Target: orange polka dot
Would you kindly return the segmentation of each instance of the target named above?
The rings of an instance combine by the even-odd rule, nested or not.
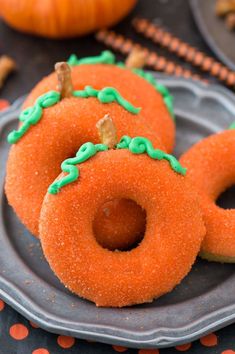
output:
[[[235,354],[235,351],[234,351],[230,349],[224,351],[220,354]]]
[[[37,348],[39,349],[35,349],[32,353],[33,354],[50,354],[48,350],[44,348]]]
[[[3,110],[9,106],[9,101],[4,99],[0,99],[0,111]]]
[[[122,353],[123,352],[127,351],[127,348],[120,346],[112,345],[114,346],[112,346],[115,351],[118,352]]]
[[[140,349],[138,352],[138,354],[159,354],[159,350],[157,349]]]
[[[2,311],[4,309],[5,305],[4,301],[0,299],[0,311]]]
[[[176,350],[181,351],[181,352],[186,351],[191,348],[191,343],[187,343],[187,344],[180,345],[175,347]]]
[[[75,343],[75,339],[73,337],[60,335],[57,339],[57,344],[58,342],[59,346],[65,349],[67,348],[71,348],[74,344]]]
[[[26,338],[28,336],[29,332],[28,328],[25,325],[18,323],[11,326],[9,332],[12,338],[14,338],[16,340],[22,340]]]
[[[40,327],[36,324],[30,321],[30,325],[34,328],[38,328]]]
[[[218,342],[217,336],[213,333],[210,334],[201,338],[200,339],[201,344],[207,347],[209,347],[216,346]]]

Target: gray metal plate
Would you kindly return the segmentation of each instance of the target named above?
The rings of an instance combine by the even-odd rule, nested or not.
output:
[[[235,321],[235,305],[234,301],[235,287],[235,269],[233,265],[210,263],[199,260],[194,266],[191,272],[175,290],[150,304],[120,309],[98,308],[90,302],[83,300],[67,291],[53,274],[44,258],[39,244],[21,224],[8,205],[3,191],[5,168],[9,146],[6,142],[7,133],[15,126],[22,101],[21,98],[8,110],[0,114],[0,271],[0,296],[9,304],[26,317],[36,323],[41,327],[49,331],[102,342],[140,348],[162,347],[178,345],[195,339],[211,331],[222,327]],[[224,129],[235,119],[235,98],[229,91],[215,86],[209,86],[181,79],[169,78],[158,76],[161,82],[167,86],[175,97],[175,108],[177,119],[177,144],[175,152],[177,156],[195,142],[203,137]]]

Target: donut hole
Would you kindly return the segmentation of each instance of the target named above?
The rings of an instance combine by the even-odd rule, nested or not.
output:
[[[104,248],[111,250],[129,251],[137,247],[144,237],[146,226],[146,211],[133,200],[129,199],[115,199],[107,201],[98,208],[93,223],[93,231],[97,242]]]
[[[235,209],[235,185],[232,186],[228,188],[220,194],[216,201],[216,205],[220,207],[220,208],[227,209]]]

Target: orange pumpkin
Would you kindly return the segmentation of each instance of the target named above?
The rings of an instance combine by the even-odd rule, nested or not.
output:
[[[50,38],[62,38],[80,36],[89,33],[98,29],[110,26],[115,24],[128,14],[130,10],[134,7],[136,0],[127,0],[123,1],[117,0],[40,0],[31,1],[25,0],[1,0],[0,16],[11,26],[23,32],[34,34]]]

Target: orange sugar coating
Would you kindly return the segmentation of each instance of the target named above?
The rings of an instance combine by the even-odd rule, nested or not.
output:
[[[92,86],[96,89],[101,89],[107,86],[111,86],[117,89],[123,97],[132,103],[135,107],[142,107],[142,111],[141,113],[147,125],[160,137],[167,152],[171,152],[173,150],[175,139],[175,124],[167,109],[162,97],[151,84],[144,79],[133,73],[127,69],[120,68],[114,65],[107,65],[98,64],[94,65],[80,65],[71,68],[72,72],[72,81],[75,90],[82,89],[88,85]],[[56,74],[54,73],[45,78],[40,82],[39,82],[29,95],[25,103],[25,107],[32,105],[38,96],[50,90],[57,89],[58,84]]]
[[[134,201],[125,199],[115,199],[107,202],[97,210],[93,224],[93,230],[97,240],[102,246],[111,250],[120,249],[124,251],[140,241],[145,231],[146,215],[142,208],[135,203]]]
[[[137,136],[145,136],[153,142],[155,148],[164,149],[159,139],[156,135],[149,131],[143,121],[141,114],[135,115],[128,112],[119,105],[115,103],[105,104],[100,103],[96,98],[88,98],[86,99],[73,97],[64,99],[57,104],[49,108],[44,109],[42,118],[36,125],[32,126],[29,130],[16,144],[11,147],[7,164],[6,184],[5,189],[9,204],[13,207],[17,215],[25,225],[34,235],[38,235],[38,221],[42,202],[47,189],[52,182],[61,171],[60,166],[62,161],[75,155],[81,145],[88,141],[95,143],[100,143],[96,123],[106,114],[110,114],[117,129],[118,140],[124,135]]]
[[[222,257],[223,261],[227,258],[235,257],[235,210],[225,210],[216,205],[216,201],[220,194],[228,188],[235,184],[235,130],[228,130],[221,133],[213,135],[201,141],[188,150],[181,158],[180,160],[184,167],[188,167],[187,177],[197,189],[199,201],[202,209],[207,232],[201,248],[202,254],[208,254],[208,258],[212,259],[211,255],[217,258]]]
[[[65,286],[78,295],[94,302],[99,306],[119,307],[148,302],[170,291],[189,271],[198,253],[205,230],[200,210],[194,191],[185,181],[184,177],[174,172],[166,161],[156,161],[145,155],[133,155],[127,150],[111,150],[99,153],[87,161],[79,165],[80,173],[78,180],[62,188],[57,195],[46,194],[41,211],[40,222],[40,237],[45,256],[54,272]],[[134,200],[146,210],[147,220],[145,235],[139,246],[129,251],[111,251],[100,246],[97,242],[93,233],[92,224],[97,208],[109,198],[126,198]]]

